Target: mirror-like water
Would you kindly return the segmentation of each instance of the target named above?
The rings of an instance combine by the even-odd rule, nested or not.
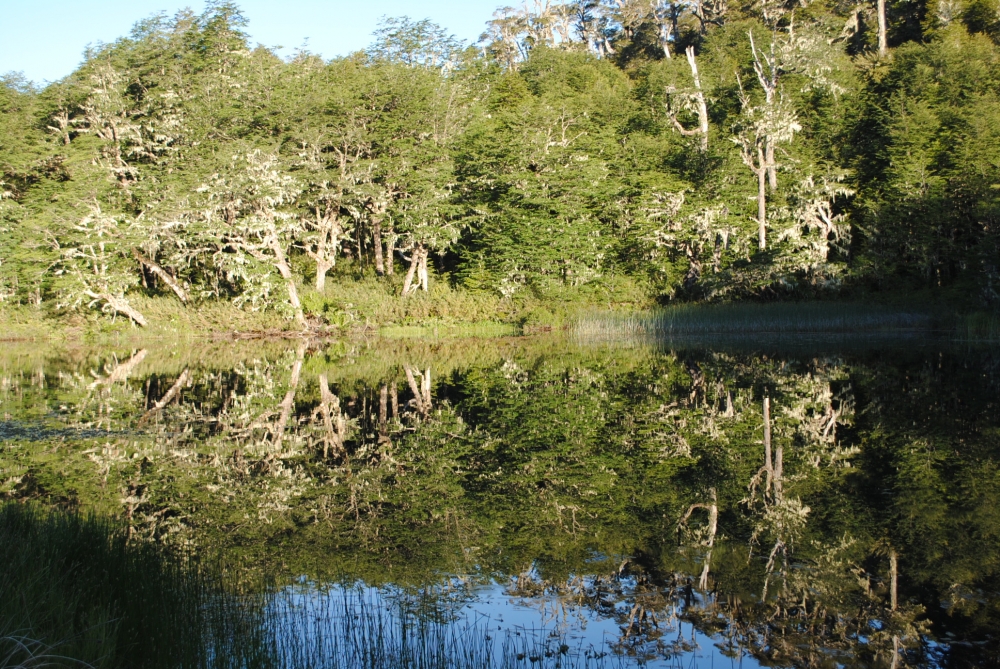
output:
[[[986,666],[1000,661],[1000,365],[1000,350],[956,347],[924,340],[608,343],[541,337],[497,340],[227,343],[113,349],[8,347],[0,356],[0,491],[6,496],[125,516],[136,532],[196,555],[214,552],[277,581],[266,614],[290,664],[335,665],[348,651],[331,628],[381,615],[401,641],[429,620],[443,647],[473,651],[470,667],[492,654],[529,667],[563,662],[660,666]]]

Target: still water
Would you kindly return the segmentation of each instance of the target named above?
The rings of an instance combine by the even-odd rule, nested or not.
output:
[[[0,494],[126,517],[137,533],[196,555],[219,554],[248,572],[266,573],[274,584],[267,615],[289,664],[321,666],[354,653],[344,621],[378,618],[399,638],[437,639],[471,667],[494,656],[513,666],[755,667],[760,666],[975,667],[1000,663],[1000,351],[919,338],[595,342],[546,335],[508,339],[157,343],[99,348],[8,346],[0,356]]]

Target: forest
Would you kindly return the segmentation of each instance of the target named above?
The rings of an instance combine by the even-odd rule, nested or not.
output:
[[[674,302],[770,301],[935,293],[976,310],[1000,303],[1000,6],[996,0],[884,0],[860,4],[831,0],[695,0],[538,0],[497,10],[478,43],[465,44],[428,20],[385,17],[367,50],[328,61],[302,48],[287,60],[250,41],[239,6],[224,0],[210,0],[200,13],[158,14],[138,23],[126,38],[89,48],[75,73],[42,87],[8,73],[0,91],[0,310],[74,324],[111,319],[140,326],[206,309],[264,315],[292,328],[337,327],[359,322],[419,323],[446,320],[550,320],[572,305],[643,308]]]

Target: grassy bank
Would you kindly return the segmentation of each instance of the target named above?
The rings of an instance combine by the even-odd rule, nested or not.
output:
[[[430,291],[400,297],[401,278],[344,278],[330,283],[322,293],[304,285],[299,289],[305,314],[316,334],[368,333],[381,330],[405,333],[419,330],[452,330],[472,325],[480,332],[534,331],[566,327],[593,308],[640,310],[655,306],[645,286],[623,279],[592,286],[535,292],[526,290],[506,298],[494,292],[456,288],[443,281],[432,282]],[[275,335],[302,330],[290,314],[274,309],[259,311],[238,308],[226,300],[201,300],[185,305],[172,296],[152,296],[137,294],[129,296],[130,305],[147,319],[148,327],[139,329],[123,316],[112,317],[95,309],[67,312],[31,306],[0,303],[0,340],[41,340],[67,338],[98,339],[104,337],[140,336],[154,338],[224,337],[249,333]]]
[[[946,295],[886,294],[859,301],[655,305],[647,287],[630,280],[543,292],[523,291],[507,298],[491,292],[456,288],[443,281],[432,283],[430,292],[399,297],[399,277],[350,279],[342,276],[322,293],[308,287],[301,287],[302,304],[313,336],[332,336],[380,333],[389,336],[498,336],[569,328],[579,335],[592,337],[811,334],[937,331],[961,340],[1000,341],[1000,313],[974,310]],[[289,314],[274,310],[251,311],[220,300],[205,300],[185,305],[170,296],[131,295],[130,303],[149,320],[148,327],[140,329],[122,317],[112,318],[95,310],[61,313],[24,305],[0,304],[0,340],[31,340],[176,339],[298,336],[302,328]]]

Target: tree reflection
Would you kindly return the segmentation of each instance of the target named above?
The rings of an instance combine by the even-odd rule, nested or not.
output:
[[[247,556],[246,562],[291,576],[342,577],[436,591],[458,578],[468,585],[450,590],[455,605],[475,596],[471,584],[500,580],[509,598],[538,607],[543,618],[563,627],[594,617],[616,622],[615,651],[640,659],[675,657],[702,643],[777,666],[919,666],[944,648],[956,658],[969,646],[927,644],[930,638],[979,641],[978,662],[996,652],[986,631],[997,622],[997,520],[995,379],[992,357],[973,361],[845,355],[776,356],[750,352],[591,348],[541,339],[534,342],[441,344],[353,342],[322,347],[306,342],[233,354],[178,355],[150,349],[5,360],[0,387],[6,444],[0,462],[5,494],[118,510],[138,533],[194,551],[210,546]],[[49,422],[32,433],[16,426],[42,416]]]

